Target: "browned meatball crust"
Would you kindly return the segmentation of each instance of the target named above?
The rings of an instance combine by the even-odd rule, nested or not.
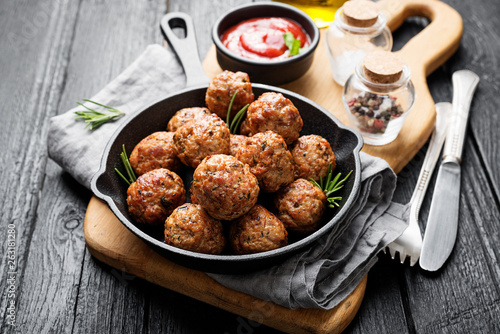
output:
[[[298,179],[286,187],[280,190],[275,197],[275,204],[278,211],[278,217],[286,227],[288,231],[292,231],[300,233],[310,233],[316,230],[318,223],[321,219],[326,207],[327,198],[323,191],[310,182],[304,179]]]
[[[239,130],[240,134],[246,136],[250,136],[251,130],[248,125],[248,123],[247,118],[244,118],[240,125],[240,129]]]
[[[129,160],[132,167],[137,175],[141,175],[149,171],[160,168],[165,168],[174,171],[178,171],[182,165],[173,148],[173,132],[162,132],[153,133],[142,140],[136,145],[131,154]]]
[[[220,254],[223,250],[226,243],[221,222],[213,218],[200,206],[196,204],[186,203],[176,208],[170,216],[166,220],[164,234],[166,243],[175,247],[195,252],[209,254]]]
[[[196,168],[201,161],[207,156],[217,154],[230,154],[230,132],[225,123],[215,113],[204,117],[198,118],[182,126],[174,133],[173,140],[173,146],[179,159],[186,165]]]
[[[276,192],[281,188],[291,183],[295,179],[293,159],[291,153],[287,150],[287,146],[283,138],[279,135],[271,131],[267,131],[250,137],[237,148],[233,150],[236,158],[242,162],[249,165],[251,171],[258,179],[260,189],[265,192]]]
[[[164,223],[166,218],[171,214],[176,207],[186,202],[186,193],[182,179],[175,173],[167,169],[155,169],[138,177],[136,181],[130,185],[127,191],[127,201],[129,213],[134,217],[137,222],[153,225],[159,225]]]
[[[245,144],[248,138],[247,136],[239,135],[230,135],[230,155],[235,156],[235,155],[240,148]]]
[[[169,121],[167,126],[167,130],[171,132],[175,132],[179,128],[188,122],[197,118],[206,116],[211,114],[207,108],[201,107],[192,107],[188,108],[184,108],[176,112],[176,113]]]
[[[248,74],[241,72],[235,72],[225,71],[214,77],[210,83],[207,90],[205,100],[207,106],[210,111],[216,114],[221,118],[226,119],[228,109],[232,98],[235,92],[237,92],[231,110],[231,115],[234,116],[244,106],[253,102],[254,100],[254,96]]]
[[[287,245],[288,241],[288,234],[284,225],[276,216],[260,205],[255,205],[249,212],[232,223],[230,227],[230,243],[233,249],[236,254],[247,254],[263,252],[279,248]]]
[[[257,201],[259,190],[257,178],[250,171],[249,166],[244,164],[232,156],[226,155],[215,155],[205,158],[199,165],[194,172],[191,190],[195,197],[197,202],[213,217],[220,220],[231,220],[241,216],[247,212],[254,206]]]
[[[328,141],[324,138],[318,135],[307,135],[299,137],[299,138],[291,151],[294,161],[295,167],[295,174],[296,178],[303,178],[307,180],[311,178],[317,181],[327,176],[328,168],[329,164],[332,163],[332,170],[334,170],[336,166],[336,161],[334,153]]]
[[[268,92],[261,95],[257,100],[250,104],[247,110],[247,124],[244,125],[249,129],[251,135],[269,130],[273,131],[279,134],[284,138],[287,145],[291,145],[298,138],[303,125],[303,121],[297,109],[290,100],[284,97],[281,93]]]

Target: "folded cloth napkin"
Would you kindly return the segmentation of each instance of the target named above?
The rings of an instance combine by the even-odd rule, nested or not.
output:
[[[396,176],[384,160],[361,153],[362,172],[359,198],[340,224],[307,250],[292,257],[281,264],[265,270],[243,275],[209,275],[223,285],[290,308],[318,308],[329,309],[335,306],[353,291],[377,260],[376,254],[400,235],[407,226],[406,217],[408,210],[406,206],[391,202],[393,192],[396,186]],[[83,121],[75,119],[74,111],[83,109],[77,107],[51,119],[48,140],[49,156],[80,183],[89,189],[92,176],[98,171],[105,146],[114,132],[129,115],[182,88],[185,84],[185,74],[173,53],[159,45],[150,45],[125,71],[90,99],[113,107],[127,114],[116,121],[107,123],[92,131],[86,130]]]

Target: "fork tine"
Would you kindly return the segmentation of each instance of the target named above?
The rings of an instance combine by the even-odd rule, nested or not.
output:
[[[406,251],[407,250],[404,250],[400,252],[400,260],[401,264],[404,264],[405,261],[407,256]]]
[[[395,249],[391,248],[389,248],[389,251],[392,259],[394,259],[397,252]]]
[[[418,259],[418,257],[416,257],[412,256],[414,257],[410,257],[410,266],[414,266],[416,263]]]

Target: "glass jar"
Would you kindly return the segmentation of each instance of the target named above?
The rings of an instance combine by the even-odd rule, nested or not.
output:
[[[380,78],[366,69],[366,57],[364,62],[360,62],[355,68],[355,73],[350,76],[344,88],[342,99],[349,118],[350,125],[359,131],[363,137],[366,144],[375,145],[384,145],[394,141],[397,137],[402,127],[405,120],[412,108],[416,97],[415,90],[410,77],[410,70],[407,65],[402,64],[402,69],[399,75],[387,76],[382,80],[376,80]],[[394,59],[386,59],[389,65]],[[392,54],[389,51],[385,54]],[[379,64],[383,67],[385,64]]]
[[[335,19],[329,28],[326,35],[326,45],[331,67],[333,78],[339,85],[344,86],[345,82],[354,71],[357,64],[360,63],[367,53],[376,50],[383,50],[388,51],[392,49],[393,40],[392,35],[386,24],[387,20],[385,14],[380,11],[375,3],[371,1],[357,0],[347,1],[335,14]],[[372,9],[371,16],[376,15],[372,19],[368,19],[363,15],[367,9]],[[358,12],[360,12],[359,19],[356,18]],[[348,10],[348,14],[344,12]]]

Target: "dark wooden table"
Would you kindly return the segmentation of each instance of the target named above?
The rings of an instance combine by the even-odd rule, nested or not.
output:
[[[86,249],[83,231],[84,214],[91,194],[48,158],[46,144],[49,118],[75,106],[75,101],[92,96],[125,68],[151,43],[164,43],[159,28],[159,19],[167,11],[185,11],[194,17],[200,56],[203,60],[211,44],[210,27],[218,16],[231,7],[249,1],[243,0],[196,1],[176,0],[140,0],[134,1],[2,0],[0,10],[0,145],[0,187],[1,191],[0,238],[2,245],[0,264],[0,332],[39,333],[270,333],[274,330],[131,276],[96,261]],[[497,95],[500,88],[499,60],[500,48],[500,3],[495,0],[474,1],[445,0],[462,15],[465,29],[460,49],[448,62],[429,77],[429,87],[436,102],[452,101],[451,74],[456,70],[468,68],[482,77],[472,105],[464,155],[459,228],[456,246],[448,262],[435,274],[426,273],[417,266],[402,265],[383,256],[369,274],[367,291],[361,309],[345,333],[500,333],[500,100]],[[426,147],[400,172],[395,201],[408,202],[416,181]],[[408,20],[394,35],[396,49],[425,25],[425,19]],[[426,197],[420,218],[425,222],[430,207],[430,196]],[[14,314],[16,328],[8,325]],[[432,193],[435,176],[429,189]]]

